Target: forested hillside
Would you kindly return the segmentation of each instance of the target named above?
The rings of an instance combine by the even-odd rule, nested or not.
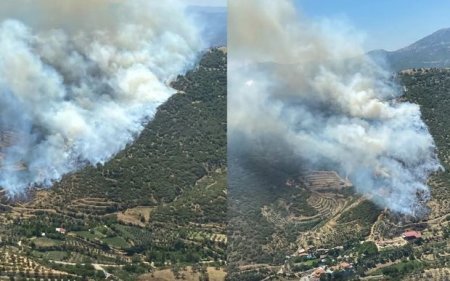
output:
[[[0,226],[0,276],[13,276],[50,278],[70,276],[69,280],[104,280],[105,274],[114,280],[136,280],[142,275],[144,279],[151,275],[194,276],[208,279],[208,275],[224,276],[223,265],[225,260],[227,199],[226,186],[227,169],[226,164],[226,50],[214,48],[205,52],[195,68],[175,80],[172,85],[178,92],[159,108],[157,113],[138,138],[107,163],[93,167],[88,166],[78,172],[68,175],[49,189],[32,190],[26,200],[12,202],[3,198],[1,206]]]

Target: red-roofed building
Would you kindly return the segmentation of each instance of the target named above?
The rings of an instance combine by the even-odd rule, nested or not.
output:
[[[316,269],[313,273],[313,277],[318,278],[319,278],[323,275],[327,273],[326,272],[322,267],[321,269],[320,267]]]
[[[56,228],[56,230],[55,228],[56,232],[63,234],[63,235],[66,234],[66,230],[63,228]]]
[[[421,233],[417,231],[407,231],[403,233],[402,237],[407,240],[413,240],[421,238]]]
[[[352,269],[353,266],[349,263],[345,262],[341,262],[343,263],[340,263],[339,268],[345,270]]]

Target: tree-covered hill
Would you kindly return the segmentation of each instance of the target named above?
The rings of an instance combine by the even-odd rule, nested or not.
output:
[[[65,177],[61,182],[56,184],[54,189],[68,200],[84,196],[108,198],[116,202],[133,205],[146,204],[155,204],[162,201],[170,202],[184,190],[193,187],[196,181],[211,171],[224,166],[226,157],[226,55],[218,49],[214,49],[203,56],[198,67],[190,71],[184,76],[179,76],[172,86],[179,91],[160,107],[153,120],[149,123],[136,141],[103,166],[93,167],[87,167],[81,171]]]

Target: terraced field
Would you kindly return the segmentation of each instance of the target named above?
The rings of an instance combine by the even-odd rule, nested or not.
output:
[[[206,240],[209,241],[216,243],[221,243],[226,244],[227,242],[227,236],[224,234],[220,234],[208,232],[196,231],[189,231],[188,234],[187,239],[193,241],[198,241],[202,242]]]
[[[325,220],[341,212],[344,208],[346,204],[347,200],[346,198],[338,196],[338,195],[330,193],[321,193],[313,192],[311,196],[307,200],[308,204],[314,208],[318,213],[322,220]]]
[[[433,269],[428,269],[426,270],[422,273],[416,274],[403,278],[402,281],[414,281],[419,280],[440,281],[445,281],[450,280],[450,269],[448,268],[437,268]]]
[[[69,280],[78,280],[82,277],[60,271],[52,269],[42,265],[27,257],[18,254],[16,254],[20,252],[19,249],[11,247],[2,247],[0,250],[0,275],[5,276],[21,276],[25,278],[40,278],[49,279],[47,278],[62,280],[62,279]]]
[[[352,186],[352,183],[347,179],[343,179],[334,171],[312,171],[303,176],[302,179],[306,187],[312,190],[318,191],[331,189],[332,190],[340,190],[344,188],[348,188]]]
[[[315,247],[319,248],[328,247],[333,247],[339,244],[338,241],[350,238],[352,238],[362,230],[357,221],[353,221],[342,223],[338,222],[339,219],[342,213],[349,210],[360,203],[361,199],[354,201],[353,197],[348,198],[333,194],[328,193],[326,194],[313,194],[308,201],[321,215],[321,223],[317,225],[310,230],[305,232],[299,233],[298,243],[300,248],[306,248]]]
[[[118,203],[108,200],[104,198],[82,198],[80,199],[76,199],[72,201],[64,207],[64,212],[81,213],[96,215],[103,215],[111,213],[118,209]]]

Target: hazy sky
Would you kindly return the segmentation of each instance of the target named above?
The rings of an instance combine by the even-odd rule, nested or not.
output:
[[[187,3],[191,5],[198,6],[209,6],[218,7],[222,7],[226,6],[227,0],[183,0]]]
[[[363,32],[366,37],[365,46],[366,50],[378,49],[395,50],[399,48],[404,47],[425,36],[442,28],[450,27],[450,0],[294,0],[303,13],[312,18],[321,18],[328,17],[341,19],[349,23],[359,31]]]

